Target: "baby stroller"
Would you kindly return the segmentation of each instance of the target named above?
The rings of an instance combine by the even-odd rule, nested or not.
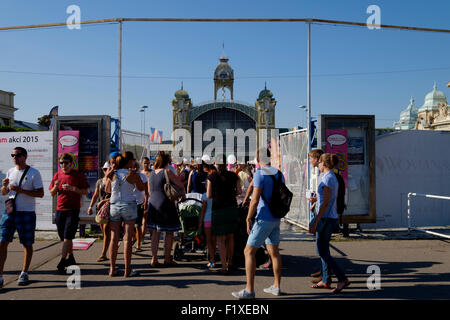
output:
[[[206,243],[205,238],[199,226],[202,206],[203,204],[201,200],[202,195],[198,193],[187,193],[185,200],[178,202],[177,207],[182,229],[179,233],[174,244],[174,259],[179,261],[185,258],[190,262],[190,257],[185,254],[187,253],[202,253],[202,258],[206,257]]]

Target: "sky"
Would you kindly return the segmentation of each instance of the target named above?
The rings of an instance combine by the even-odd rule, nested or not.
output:
[[[144,114],[139,111],[144,104],[150,108],[145,112],[146,133],[152,127],[163,131],[166,140],[172,129],[171,101],[182,83],[195,105],[214,99],[213,73],[224,46],[224,50],[234,71],[234,99],[253,105],[266,84],[276,100],[276,128],[290,128],[305,124],[306,114],[299,106],[307,103],[307,25],[301,22],[215,23],[207,22],[125,22],[123,26],[122,129],[141,132]],[[436,82],[439,90],[450,96],[450,88],[445,86],[450,80],[450,33],[437,33],[381,29],[373,31],[365,27],[311,24],[311,116],[320,114],[374,114],[377,128],[390,128],[413,96],[417,107],[423,106],[425,96]],[[36,123],[39,117],[48,113],[53,106],[58,105],[60,115],[118,115],[118,24],[81,25],[81,30],[62,27],[26,30],[0,31],[0,90],[15,92],[16,119]],[[38,1],[0,0],[0,27],[64,22],[71,16],[66,11],[70,5],[80,6],[81,21],[112,18],[310,18],[360,22],[365,23],[371,14],[366,12],[369,5],[378,5],[381,13],[381,24],[444,29],[450,29],[450,0],[411,1],[393,0],[301,1],[231,0],[223,1],[201,0],[110,1],[100,0],[42,0]]]

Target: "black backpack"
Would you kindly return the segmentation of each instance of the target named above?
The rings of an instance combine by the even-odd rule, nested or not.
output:
[[[282,181],[281,176],[282,178],[282,174],[278,169],[278,180],[270,172],[263,169],[267,173],[269,174],[273,181],[273,188],[271,200],[272,201],[268,202],[262,192],[261,196],[268,205],[271,212],[274,217],[278,218],[282,218],[289,212],[291,203],[293,196],[293,194]]]
[[[346,209],[345,200],[345,184],[344,180],[340,174],[339,173],[335,173],[338,183],[338,192],[336,202],[337,208],[337,212],[340,217]]]

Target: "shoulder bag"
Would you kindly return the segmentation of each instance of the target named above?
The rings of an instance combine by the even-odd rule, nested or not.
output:
[[[5,200],[5,210],[6,214],[10,215],[14,215],[16,211],[16,209],[15,200],[17,196],[17,191],[13,198],[7,198],[9,199]],[[25,170],[22,175],[18,186],[20,189],[23,180],[30,167],[31,166],[26,166]]]

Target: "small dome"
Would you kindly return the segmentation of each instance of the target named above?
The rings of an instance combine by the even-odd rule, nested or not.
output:
[[[439,104],[446,102],[446,97],[444,93],[438,90],[437,91],[437,87],[436,83],[435,83],[432,91],[430,92],[426,95],[424,105],[419,109],[419,113],[420,111],[433,110],[438,109]]]
[[[180,89],[175,92],[175,98],[178,99],[182,99],[187,100],[189,99],[189,95],[186,90]]]
[[[267,88],[265,84],[265,89],[260,92],[259,95],[258,100],[261,100],[267,97],[267,98],[272,99],[273,99],[273,93],[269,90]]]

